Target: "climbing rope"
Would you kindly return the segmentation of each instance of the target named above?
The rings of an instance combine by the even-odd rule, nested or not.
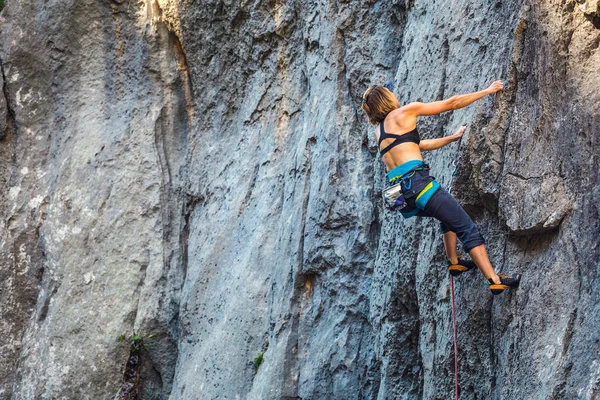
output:
[[[460,399],[459,398],[458,371],[458,362],[457,339],[457,334],[456,313],[455,300],[454,281],[453,276],[449,274],[451,290],[452,306],[453,329],[454,345],[454,356],[455,378],[455,388],[456,400]]]
[[[453,324],[453,333],[454,355],[455,381],[455,396],[456,400],[460,399],[459,398],[459,385],[458,362],[457,335],[456,311],[455,300],[454,280],[452,275],[449,274],[450,285],[451,289],[452,314]],[[448,191],[451,194],[454,176],[456,171],[456,162],[457,158],[455,156],[453,163],[453,168],[452,172],[450,185]],[[457,152],[457,156],[460,150],[460,146],[462,139],[462,135],[458,141]]]

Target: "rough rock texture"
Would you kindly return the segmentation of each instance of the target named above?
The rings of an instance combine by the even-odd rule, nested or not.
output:
[[[598,330],[600,283],[600,153],[600,37],[598,0],[496,1],[304,1],[76,0],[36,2],[10,1],[0,15],[0,59],[3,94],[0,98],[0,216],[0,399],[112,399],[120,390],[130,349],[116,338],[136,333],[157,335],[141,350],[139,391],[144,399],[451,399],[454,375],[449,293],[439,226],[432,220],[405,219],[382,208],[384,173],[371,130],[360,110],[360,98],[367,85],[393,80],[400,101],[430,101],[484,88],[496,78],[506,81],[505,91],[457,111],[419,120],[419,129],[424,137],[441,137],[465,123],[470,127],[462,141],[425,155],[440,183],[448,186],[481,227],[496,270],[523,272],[521,289],[492,298],[478,271],[456,280],[462,399],[596,399],[600,394],[600,334]],[[260,353],[264,360],[257,370],[251,364]]]

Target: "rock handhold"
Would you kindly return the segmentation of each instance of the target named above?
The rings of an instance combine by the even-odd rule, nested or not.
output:
[[[520,235],[539,233],[557,228],[565,217],[572,210],[572,200],[566,191],[562,179],[556,176],[524,177],[508,173],[503,179],[500,200],[500,209],[506,220],[506,225],[512,233]]]
[[[600,0],[596,0],[594,1],[588,1],[580,6],[581,11],[583,11],[584,17],[590,21],[594,26],[595,28],[600,29]]]

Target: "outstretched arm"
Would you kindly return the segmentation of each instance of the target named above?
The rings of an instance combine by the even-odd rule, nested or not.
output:
[[[402,107],[403,111],[416,116],[441,114],[443,112],[462,108],[473,103],[473,102],[482,98],[489,94],[492,94],[503,89],[503,85],[502,81],[495,81],[489,88],[480,91],[467,94],[457,95],[453,96],[448,99],[429,103],[414,102]]]
[[[459,140],[463,135],[466,128],[465,126],[461,126],[457,131],[457,132],[452,135],[441,138],[432,139],[428,139],[420,141],[419,146],[420,150],[423,151],[435,150],[455,141]]]

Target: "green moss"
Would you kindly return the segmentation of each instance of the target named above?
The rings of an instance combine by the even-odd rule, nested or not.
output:
[[[4,7],[6,2],[6,1],[7,0],[0,0],[0,10],[1,12]]]
[[[258,370],[263,361],[263,352],[260,352],[254,359],[254,366],[255,370]]]

